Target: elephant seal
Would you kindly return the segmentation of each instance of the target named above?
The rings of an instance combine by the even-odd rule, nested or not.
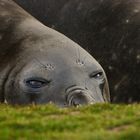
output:
[[[104,68],[105,72],[107,73],[110,87],[111,98],[112,102],[131,103],[140,102],[140,73],[139,75],[140,67],[140,0],[66,0],[59,0],[59,4],[57,0],[41,0],[37,1],[33,0],[14,0],[24,8],[30,13],[43,23],[64,34],[79,44],[98,60]]]
[[[106,102],[110,101],[108,85],[107,79],[103,69],[102,68],[95,59],[77,44],[60,33],[42,24],[34,18],[27,13],[21,8],[12,0],[0,0],[0,77],[0,101],[5,103],[5,101],[9,104],[19,104],[23,105],[32,103],[39,104],[45,104],[51,102],[61,107],[66,106],[75,106],[83,104],[87,104],[101,102]]]

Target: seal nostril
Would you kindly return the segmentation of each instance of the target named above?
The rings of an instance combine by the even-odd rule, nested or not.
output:
[[[93,98],[91,95],[91,93],[86,89],[85,88],[74,85],[73,85],[69,87],[65,90],[66,96],[66,102],[67,102],[69,106],[77,106],[90,103],[93,102],[94,99]]]
[[[73,101],[72,104],[73,106],[78,107],[80,104],[77,102]]]
[[[81,91],[79,94],[74,95],[72,101],[71,102],[72,104],[70,105],[76,106],[83,105],[88,103],[88,101],[87,97],[83,94],[82,93]]]
[[[71,94],[68,94],[67,98],[67,102],[69,106],[77,106],[87,104],[92,101],[91,100],[91,99],[85,91],[78,90],[74,90],[76,91],[69,93]]]

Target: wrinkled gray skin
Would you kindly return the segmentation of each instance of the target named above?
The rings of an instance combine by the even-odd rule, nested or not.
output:
[[[11,0],[0,0],[0,67],[0,102],[6,102],[10,104],[28,104],[32,103],[39,104],[43,104],[51,102],[57,105],[62,107],[69,106],[75,106],[83,104],[88,104],[100,102],[106,102],[110,101],[108,85],[106,77],[104,72],[102,68],[93,57],[89,54],[77,44],[72,41],[63,35],[45,26],[29,15],[22,9]]]

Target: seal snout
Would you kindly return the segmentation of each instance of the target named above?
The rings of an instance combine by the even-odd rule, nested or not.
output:
[[[88,90],[77,86],[72,86],[68,88],[67,88],[66,92],[67,96],[66,95],[66,100],[69,106],[75,106],[82,105],[86,104],[93,103],[93,99],[90,94]]]

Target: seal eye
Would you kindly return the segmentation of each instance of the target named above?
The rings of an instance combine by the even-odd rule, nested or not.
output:
[[[103,79],[103,72],[94,72],[90,74],[90,78],[101,79]]]
[[[29,79],[26,81],[26,85],[31,88],[40,88],[46,86],[47,85],[52,81],[50,81],[43,79],[35,79],[31,78],[33,79]]]

